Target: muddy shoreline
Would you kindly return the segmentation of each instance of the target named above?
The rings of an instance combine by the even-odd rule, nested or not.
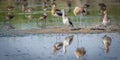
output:
[[[54,33],[100,33],[109,32],[107,33],[114,32],[120,32],[120,25],[113,25],[109,27],[102,27],[88,26],[81,26],[73,28],[63,28],[59,27],[53,28],[41,29],[37,29],[25,30],[21,30],[21,32],[26,33],[31,33],[36,34],[40,33],[41,34]]]

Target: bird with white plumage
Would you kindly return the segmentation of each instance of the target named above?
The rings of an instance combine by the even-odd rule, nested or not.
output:
[[[66,16],[65,17],[65,12],[66,11],[62,10],[63,16],[62,14],[63,24],[68,27],[73,27],[73,23],[69,20],[71,19]]]

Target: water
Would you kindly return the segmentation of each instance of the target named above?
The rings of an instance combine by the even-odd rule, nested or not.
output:
[[[67,59],[72,60],[120,60],[120,45],[119,47],[120,43],[120,33],[103,33],[99,34],[32,34],[21,36],[22,35],[13,36],[9,37],[11,36],[1,36],[0,39],[0,60],[69,60]],[[74,36],[73,39],[72,43],[68,46],[67,46],[66,50],[67,50],[65,55],[62,50],[62,49],[58,51],[57,50],[57,55],[53,55],[52,49],[52,45],[57,42],[63,42],[65,37],[70,36],[68,35],[72,35]],[[101,38],[105,35],[106,35],[110,37],[111,37],[112,41],[110,46],[109,47],[109,52],[107,53],[104,52],[103,42],[103,38]],[[75,50],[78,47],[84,47],[86,51],[86,53],[83,57],[77,58],[76,58],[74,54]]]

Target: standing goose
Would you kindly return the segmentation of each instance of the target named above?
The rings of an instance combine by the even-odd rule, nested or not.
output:
[[[53,44],[52,49],[54,55],[56,55],[57,50],[61,49],[63,46],[63,42],[55,42],[57,43]]]
[[[73,23],[69,20],[71,19],[65,16],[65,12],[66,11],[62,10],[63,16],[62,14],[63,24],[66,25],[68,27],[73,27]]]
[[[63,42],[63,52],[66,53],[66,46],[69,46],[71,43],[73,39],[73,35],[69,36],[67,36]]]
[[[111,45],[111,41],[112,41],[110,37],[106,35],[103,37],[104,50],[106,54],[107,53],[109,52],[109,46]]]

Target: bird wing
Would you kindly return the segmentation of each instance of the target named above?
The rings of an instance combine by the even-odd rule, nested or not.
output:
[[[60,16],[62,16],[62,14],[61,10],[56,9],[55,13]]]

